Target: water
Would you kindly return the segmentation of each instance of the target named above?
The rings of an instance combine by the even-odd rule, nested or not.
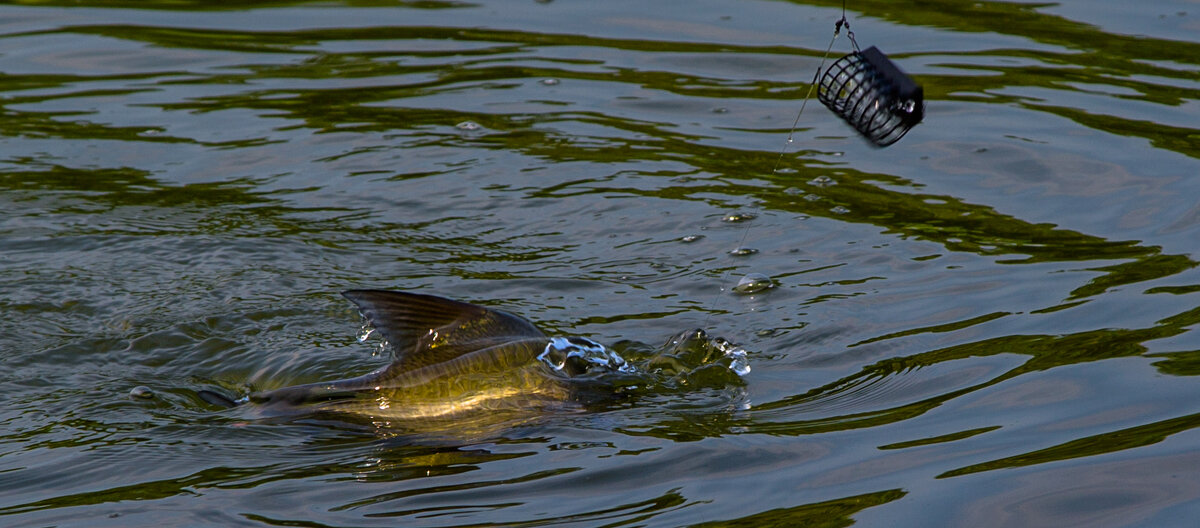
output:
[[[860,45],[876,45],[925,86],[926,120],[889,149],[874,149],[816,101],[808,103],[789,144],[789,131],[841,13],[840,2],[547,2],[456,2],[15,2],[0,6],[0,363],[0,520],[4,526],[619,526],[1188,526],[1200,513],[1200,384],[1200,205],[1200,6],[1191,1],[943,2],[850,1],[847,15]],[[261,390],[362,374],[387,362],[374,342],[358,343],[359,316],[337,293],[350,288],[388,288],[431,293],[519,313],[555,336],[583,336],[625,354],[669,350],[674,338],[697,327],[741,346],[752,369],[736,383],[681,382],[587,412],[554,414],[482,437],[436,440],[329,420],[243,421],[198,399],[198,389]],[[751,272],[771,278],[773,287],[750,296],[731,291]],[[843,34],[831,55],[850,50]]]

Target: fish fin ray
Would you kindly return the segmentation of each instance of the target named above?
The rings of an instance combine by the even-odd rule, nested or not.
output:
[[[197,391],[196,393],[199,398],[208,404],[228,408],[232,408],[237,406],[237,402],[234,400],[224,395],[214,391],[206,390],[202,389]]]
[[[355,304],[366,319],[391,345],[395,361],[390,369],[409,370],[445,362],[469,353],[515,340],[541,338],[546,336],[527,320],[505,312],[430,295],[385,290],[349,290],[341,294]]]

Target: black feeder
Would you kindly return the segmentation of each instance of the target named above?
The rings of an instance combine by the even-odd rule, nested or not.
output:
[[[885,147],[897,141],[924,118],[923,88],[902,71],[875,46],[845,56],[831,64],[820,80],[818,96],[822,103],[852,126],[862,135],[878,147]]]

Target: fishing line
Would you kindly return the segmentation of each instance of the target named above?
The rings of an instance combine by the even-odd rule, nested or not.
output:
[[[874,46],[861,51],[846,17],[846,0],[843,0],[841,18],[835,22],[834,34],[819,64],[771,172],[776,174],[790,144],[794,142],[794,133],[815,88],[819,100],[873,145],[881,148],[894,144],[924,118],[923,88],[902,71]],[[828,69],[824,68],[833,46],[844,27],[854,51],[834,62]],[[755,280],[767,279],[766,285],[746,284],[749,294],[774,287],[773,279],[764,276]],[[751,227],[749,223],[743,231],[736,249],[730,252],[735,255],[746,251],[745,244]],[[723,286],[710,303],[705,321],[706,327],[725,288]],[[722,274],[721,284],[726,284],[732,269]],[[752,276],[748,274],[734,289],[742,286]]]
[[[853,33],[849,30],[849,24],[845,16],[845,1],[843,1],[843,9],[842,16],[835,24],[835,31],[814,74],[808,90],[805,96],[772,168],[771,174],[776,174],[789,146],[793,143],[795,130],[806,107],[807,103],[811,98],[827,59],[843,27],[846,28],[853,43]],[[725,289],[723,286],[714,296],[709,305],[704,323],[706,327],[711,318],[716,305]],[[733,252],[745,249],[745,244],[752,225],[748,224],[743,230],[737,246]],[[724,271],[719,284],[726,284],[733,269]],[[768,284],[765,289],[769,289],[774,284]],[[855,49],[858,43],[854,42]]]

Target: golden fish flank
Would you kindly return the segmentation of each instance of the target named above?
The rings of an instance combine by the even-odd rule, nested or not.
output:
[[[511,369],[506,372],[485,372],[443,376],[419,383],[409,383],[410,380],[398,380],[394,387],[376,386],[358,396],[315,402],[308,406],[312,410],[348,413],[376,419],[404,420],[442,418],[478,411],[523,410],[531,411],[549,406],[561,405],[570,397],[570,393],[558,380],[547,376],[539,363],[532,361],[524,368]]]
[[[384,368],[357,378],[288,387],[250,395],[241,401],[255,405],[264,415],[312,411],[344,413],[384,419],[411,419],[447,417],[475,411],[531,410],[564,404],[571,396],[561,377],[553,376],[536,358],[551,340],[530,322],[512,314],[428,295],[374,290],[356,290],[343,293],[393,348],[394,361]]]

